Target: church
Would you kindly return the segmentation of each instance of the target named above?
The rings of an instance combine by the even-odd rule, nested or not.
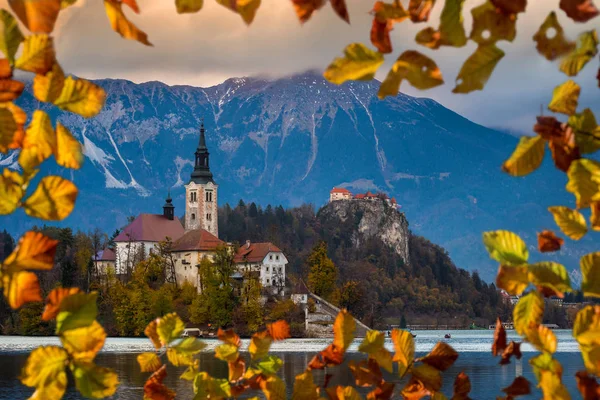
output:
[[[176,215],[170,192],[163,206],[163,214],[141,214],[125,227],[114,240],[115,244],[114,252],[104,251],[101,261],[104,268],[112,261],[105,258],[114,256],[114,273],[122,280],[131,275],[135,265],[156,251],[158,244],[168,238],[172,241],[171,254],[173,265],[175,283],[180,285],[185,281],[192,283],[200,290],[198,268],[204,257],[211,261],[218,246],[226,246],[233,250],[232,243],[226,243],[218,238],[218,186],[213,177],[210,166],[204,123],[200,128],[200,136],[198,146],[195,152],[194,168],[189,181],[185,186],[185,215],[182,222]],[[272,243],[253,243],[247,241],[238,248],[233,259],[239,269],[234,278],[241,279],[243,272],[250,272],[258,275],[263,288],[283,288],[285,284],[285,271],[288,260],[280,249]],[[171,271],[164,271],[168,276]]]

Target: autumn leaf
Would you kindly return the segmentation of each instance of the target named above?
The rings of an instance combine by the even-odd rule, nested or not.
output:
[[[426,356],[416,360],[433,367],[440,371],[444,371],[454,364],[454,363],[458,357],[458,353],[449,345],[443,342],[438,342],[430,352]]]
[[[506,160],[502,166],[502,170],[513,176],[524,176],[538,169],[543,160],[544,154],[544,139],[540,136],[531,137],[527,136],[522,136],[515,150],[508,160]]]
[[[0,111],[0,152],[4,152],[8,149],[21,149],[25,135],[24,126],[27,121],[27,114],[22,109],[11,102],[8,103],[0,103],[0,110],[6,110],[4,111]],[[11,117],[6,111],[12,114],[12,119]]]
[[[153,46],[148,40],[147,34],[137,28],[134,24],[130,22],[124,14],[122,8],[122,2],[115,0],[104,0],[106,14],[113,30],[118,33],[124,38],[139,41],[139,42],[148,46]]]
[[[54,104],[60,108],[80,115],[86,118],[93,117],[99,113],[104,105],[106,97],[104,90],[99,86],[91,82],[84,79],[75,79],[71,77],[67,77],[59,97],[54,100]]]
[[[23,141],[23,148],[19,156],[19,163],[25,171],[30,171],[34,169],[51,155],[56,145],[56,135],[49,116],[43,111],[39,110],[35,110],[31,121],[26,131]]]
[[[14,139],[15,133],[18,128],[15,120],[13,115],[11,111],[5,108],[0,108],[0,152],[5,153],[8,149]]]
[[[53,29],[60,10],[60,0],[9,0],[9,4],[17,16],[21,21],[31,32],[38,33],[51,33]]]
[[[56,61],[54,47],[52,38],[45,34],[39,34],[25,37],[23,53],[21,55],[15,62],[15,67],[22,70],[39,74],[45,74],[51,70]]]
[[[227,344],[233,345],[234,346],[239,347],[241,343],[240,341],[240,337],[237,335],[233,329],[224,330],[220,328],[219,327],[217,334],[218,339]]]
[[[408,11],[412,22],[426,22],[429,18],[429,16],[434,5],[436,0],[410,0],[409,2]]]
[[[517,359],[521,359],[522,355],[521,351],[520,350],[520,343],[515,342],[511,341],[507,346],[502,353],[501,358],[500,364],[502,365],[509,364],[510,362],[510,358],[514,355]]]
[[[348,80],[369,80],[373,79],[378,68],[383,64],[384,60],[383,55],[368,48],[364,45],[359,43],[353,43],[344,48],[344,57],[336,58],[328,67],[324,73],[325,79],[332,83],[341,84]]]
[[[503,13],[508,15],[513,14],[517,14],[525,11],[527,3],[527,0],[491,0],[491,3],[499,10]]]
[[[381,53],[387,54],[392,52],[392,47],[390,35],[390,31],[392,30],[392,23],[388,22],[387,20],[382,22],[375,18],[374,17],[372,24],[370,35],[371,42],[378,50]]]
[[[553,231],[547,230],[538,233],[537,237],[538,239],[538,248],[541,253],[547,252],[552,252],[560,250],[563,244],[564,244],[564,240],[556,235]]]
[[[24,41],[24,37],[19,28],[16,19],[7,11],[1,8],[0,13],[0,22],[1,26],[0,33],[0,51],[2,51],[10,62],[13,63],[20,44]]]
[[[582,275],[581,289],[583,292],[584,296],[600,297],[600,251],[582,256],[580,262],[580,267]]]
[[[86,362],[91,362],[102,348],[104,344],[107,335],[103,328],[97,321],[93,321],[91,325],[65,331],[60,337],[63,346],[74,360]]]
[[[533,329],[528,337],[529,342],[537,349],[542,352],[551,353],[556,352],[557,346],[557,338],[552,330],[543,325],[539,325],[537,329]]]
[[[335,13],[343,20],[349,24],[350,22],[348,11],[347,12],[346,0],[330,0],[331,5]]]
[[[596,346],[600,345],[600,305],[588,305],[580,310],[577,314],[573,327],[573,335],[580,345],[591,346]]]
[[[246,370],[246,366],[244,360],[240,355],[236,360],[228,363],[229,381],[232,382],[236,382],[240,380],[243,376]]]
[[[568,124],[575,133],[575,141],[579,151],[583,154],[593,153],[600,150],[600,128],[597,124],[596,119],[592,111],[588,107],[581,112],[582,113],[575,114],[569,117]]]
[[[75,361],[71,364],[71,368],[77,389],[84,397],[98,399],[111,396],[115,393],[119,383],[117,374],[112,369],[97,366],[92,363]]]
[[[513,313],[514,326],[516,331],[519,335],[527,337],[530,330],[535,329],[542,321],[544,306],[544,302],[542,296],[536,291],[532,291],[520,298],[514,308]]]
[[[548,107],[549,110],[557,113],[562,113],[570,116],[571,115],[575,114],[577,108],[578,100],[581,89],[579,85],[572,80],[568,80],[554,89],[552,99]]]
[[[576,22],[584,23],[597,16],[599,12],[592,0],[560,0],[560,8],[566,13],[568,17],[572,19]]]
[[[513,381],[510,386],[504,388],[501,390],[509,396],[521,396],[526,395],[531,393],[530,383],[527,379],[522,376],[517,376]]]
[[[422,382],[418,380],[413,377],[410,380],[402,390],[401,394],[405,400],[418,400],[422,398],[431,394],[429,390],[427,390]]]
[[[503,230],[483,232],[483,242],[491,258],[492,258],[506,265],[521,265],[527,263],[529,255],[526,243],[516,234],[512,232]]]
[[[567,172],[571,164],[575,161],[582,158],[575,142],[575,135],[572,129],[566,124],[561,125],[563,135],[561,137],[550,140],[549,145],[555,165],[559,169],[565,172]]]
[[[453,396],[451,400],[469,400],[468,394],[471,390],[471,385],[469,377],[464,372],[460,372],[457,376],[454,383],[454,389]]]
[[[260,361],[255,364],[256,368],[261,371],[264,375],[269,376],[277,374],[277,373],[283,365],[283,361],[279,357],[272,355],[268,355],[263,357]]]
[[[224,361],[231,362],[235,361],[238,357],[238,347],[234,345],[225,343],[220,345],[215,348],[215,357]]]
[[[387,96],[396,96],[404,79],[408,80],[414,87],[419,89],[424,90],[438,86],[444,83],[441,72],[433,60],[422,54],[413,50],[402,53],[392,67],[382,84],[378,93],[378,96],[381,100]]]
[[[575,43],[570,41],[565,38],[563,28],[559,23],[555,12],[553,10],[547,17],[534,36],[533,39],[536,43],[536,47],[539,53],[547,59],[551,61],[555,60],[572,51],[575,47]],[[549,37],[549,32],[554,32],[553,36]]]
[[[58,176],[48,176],[42,178],[33,194],[23,203],[23,207],[27,215],[47,220],[61,220],[69,216],[74,207],[78,192],[77,188],[73,183]]]
[[[468,93],[475,90],[482,90],[499,61],[504,57],[505,53],[494,45],[480,45],[476,50],[464,63],[456,79],[456,86],[453,90],[453,93]]]
[[[412,372],[412,376],[423,384],[426,389],[432,392],[436,392],[440,390],[442,385],[442,376],[440,370],[430,365],[426,364],[422,364],[416,367],[413,367]]]
[[[345,352],[352,342],[355,336],[356,324],[354,319],[348,311],[345,309],[339,312],[335,320],[333,328],[334,332],[334,336],[333,345]]]
[[[556,223],[564,234],[574,240],[578,240],[582,238],[587,231],[587,225],[584,217],[579,211],[570,209],[568,207],[560,206],[548,207],[548,210],[552,213]]]
[[[159,338],[163,346],[170,344],[174,340],[179,338],[183,332],[185,328],[185,326],[183,322],[176,313],[170,313],[158,319],[156,329]]]
[[[594,377],[589,375],[586,371],[578,371],[576,374],[577,385],[578,389],[582,396],[583,400],[597,400],[600,396],[600,386]]]
[[[68,129],[61,124],[57,122],[56,133],[56,145],[55,156],[57,164],[66,168],[79,169],[83,162],[84,158],[82,145],[72,135]]]
[[[54,102],[60,95],[63,89],[65,81],[64,73],[58,63],[54,63],[52,70],[46,73],[45,75],[41,74],[36,75],[33,81],[33,93],[36,99],[43,102]]]
[[[238,13],[242,18],[247,25],[251,24],[254,19],[256,13],[261,4],[261,0],[217,0],[217,4],[218,3],[234,12]]]
[[[67,376],[65,372],[65,368],[68,363],[68,353],[63,349],[56,346],[42,346],[33,350],[29,355],[19,378],[24,385],[37,388],[33,398],[42,399],[61,399],[64,393],[67,385]]]
[[[252,359],[255,360],[261,359],[267,355],[273,340],[267,331],[263,331],[254,334],[251,338],[250,344],[248,348],[248,352],[250,353]]]
[[[293,5],[296,13],[301,23],[304,23],[308,21],[312,15],[314,11],[318,10],[325,4],[325,0],[292,0]]]
[[[393,329],[391,334],[391,338],[394,345],[395,353],[393,359],[393,361],[398,363],[399,370],[398,370],[400,377],[404,376],[414,361],[415,349],[414,340],[411,333],[403,330]]]
[[[597,45],[598,47],[598,37],[595,30],[591,30],[580,34],[578,38],[577,47],[563,58],[560,64],[560,70],[569,76],[576,76],[585,66],[598,52]]]
[[[372,12],[374,16],[370,35],[372,44],[382,53],[388,53],[392,52],[392,48],[390,34],[394,24],[401,22],[408,17],[408,14],[400,2],[395,1],[393,4],[384,3],[383,1],[377,1],[374,5]]]
[[[23,185],[23,179],[21,175],[14,171],[4,169],[2,175],[0,175],[0,215],[6,215],[14,212],[19,205],[24,194]]]
[[[162,344],[157,331],[157,321],[158,319],[151,321],[146,327],[144,331],[144,333],[151,341],[157,350],[162,348]]]
[[[58,314],[60,310],[60,305],[63,299],[73,294],[82,292],[80,289],[75,287],[76,288],[56,288],[51,291],[48,295],[46,299],[46,304],[42,316],[42,321],[48,321],[55,318]]]
[[[581,159],[573,161],[568,170],[567,175],[569,179],[565,189],[575,195],[577,208],[584,208],[589,207],[592,202],[600,199],[600,163],[589,159]]]
[[[12,309],[18,309],[23,305],[30,302],[41,301],[42,299],[38,280],[36,275],[32,272],[20,271],[10,273],[6,273],[2,275],[2,283],[5,299]]]
[[[481,45],[487,45],[494,44],[501,40],[512,42],[516,36],[516,18],[514,15],[497,12],[496,7],[491,2],[487,2],[471,10],[473,21],[472,30],[469,38]]]
[[[163,383],[164,380],[167,374],[166,369],[166,365],[162,365],[156,372],[154,372],[146,382],[144,386],[144,398],[155,400],[171,400],[175,398],[175,392],[167,388]]]
[[[321,352],[314,356],[312,360],[308,363],[308,369],[324,369],[325,367],[339,365],[343,362],[345,350],[339,348],[333,344],[331,344]]]
[[[97,297],[97,292],[92,292],[90,293],[78,293],[72,294],[62,299],[60,303],[58,315],[56,317],[56,333],[61,334],[66,331],[89,326],[93,323],[97,315],[97,307],[96,303]]]
[[[377,386],[382,383],[383,377],[378,363],[373,359],[369,358],[368,360],[362,360],[358,362],[351,360],[348,365],[354,377],[356,385],[362,387]]]
[[[596,201],[592,203],[591,203],[590,207],[591,211],[590,222],[592,229],[596,231],[600,231],[600,201]]]
[[[291,337],[290,334],[290,330],[289,326],[287,322],[283,320],[280,320],[273,323],[267,325],[267,331],[274,341],[280,341]]]
[[[542,292],[548,296],[553,296],[564,297],[564,292],[572,292],[569,275],[566,269],[563,265],[553,262],[541,262],[539,263],[528,265],[528,277],[531,283],[542,289]]]
[[[467,42],[467,39],[463,24],[462,11],[464,0],[446,0],[440,19],[440,25],[437,31],[430,27],[419,32],[416,36],[415,41],[420,44],[433,49],[437,49],[441,46],[463,47]]]
[[[189,13],[196,13],[202,9],[204,0],[175,0],[176,7],[178,14]]]
[[[359,346],[358,351],[368,354],[370,358],[374,359],[380,366],[390,372],[392,372],[392,357],[388,350],[384,348],[385,333],[372,330],[369,330],[362,342]]]
[[[54,264],[54,258],[58,242],[57,240],[53,240],[39,232],[29,231],[22,236],[13,251],[4,261],[5,268],[12,270],[21,270],[25,269],[40,270],[48,270],[52,268]]]
[[[292,398],[295,400],[319,400],[319,388],[314,382],[313,374],[309,369],[303,373],[296,376],[294,382]]]
[[[22,82],[10,79],[0,79],[0,102],[4,103],[13,101],[17,99],[21,95],[23,91],[25,86]]]
[[[140,367],[141,372],[154,372],[158,370],[162,365],[160,359],[156,353],[150,353],[146,352],[138,355],[137,360]]]
[[[506,332],[503,326],[499,317],[498,317],[496,322],[494,336],[494,340],[492,346],[492,352],[493,356],[497,356],[497,355],[502,353],[507,346],[507,337]]]
[[[206,372],[201,372],[196,377],[194,381],[194,386],[196,397],[200,399],[211,398],[219,399],[231,397],[231,389],[229,383],[226,379],[218,379],[210,377]]]

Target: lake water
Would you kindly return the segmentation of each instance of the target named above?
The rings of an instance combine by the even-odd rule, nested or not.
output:
[[[477,331],[450,331],[452,338],[446,341],[460,353],[458,360],[444,375],[443,393],[451,396],[454,378],[462,371],[469,375],[472,385],[471,397],[475,399],[494,399],[501,394],[501,388],[508,386],[516,376],[523,375],[533,383],[535,379],[527,361],[537,353],[527,343],[522,346],[523,358],[504,366],[498,365],[499,359],[492,357],[490,350],[494,331]],[[139,372],[136,356],[141,352],[154,350],[148,339],[128,338],[108,338],[104,347],[95,360],[97,364],[115,369],[119,376],[121,384],[114,399],[141,399],[143,395],[143,385],[149,374]],[[58,338],[48,337],[22,337],[0,336],[0,399],[25,399],[34,391],[19,382],[18,376],[30,350],[41,345],[59,344]],[[295,376],[303,371],[314,354],[329,345],[330,339],[292,339],[273,344],[271,353],[280,356],[285,364],[279,375],[286,381],[290,395]],[[584,368],[577,344],[568,330],[556,330],[559,341],[556,357],[563,365],[563,380],[575,399],[580,398],[576,389],[575,373]],[[176,390],[180,399],[192,399],[193,395],[190,382],[177,379],[185,369],[170,367],[165,383],[171,388]],[[418,335],[415,339],[418,356],[425,354],[442,338],[447,331],[414,331]],[[227,377],[227,364],[215,358],[212,352],[200,354],[201,369],[219,377]],[[353,380],[350,371],[344,367],[327,369],[334,376],[330,384],[351,384]],[[366,356],[356,351],[360,341],[356,341],[349,349],[346,359],[361,359]],[[323,383],[324,371],[315,371],[316,383]],[[71,387],[64,399],[78,399],[77,394]],[[205,340],[210,350],[220,343],[216,340]],[[387,381],[400,382],[397,377],[391,374],[386,376]],[[542,393],[536,390],[533,395],[519,398],[540,398]],[[508,339],[519,339],[513,331],[508,331]],[[385,346],[393,352],[393,344],[388,340]],[[247,348],[249,340],[242,340],[242,349]]]

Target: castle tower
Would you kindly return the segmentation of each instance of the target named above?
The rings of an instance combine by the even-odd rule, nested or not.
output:
[[[174,220],[174,206],[172,203],[172,199],[170,195],[170,190],[169,188],[168,196],[165,203],[163,207],[163,216],[168,219],[170,220]]]
[[[202,121],[200,132],[200,137],[198,146],[195,153],[195,158],[194,169],[189,183],[185,185],[186,191],[185,230],[204,229],[218,237],[218,221],[217,214],[218,210],[217,195],[218,185],[214,182],[212,174],[209,167],[209,154],[206,144],[204,124]]]

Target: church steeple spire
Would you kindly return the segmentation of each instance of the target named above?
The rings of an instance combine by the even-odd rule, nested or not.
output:
[[[165,203],[163,207],[163,215],[164,217],[170,219],[168,220],[173,220],[174,218],[174,207],[172,203],[172,199],[170,193],[170,189],[169,189],[167,198]]]
[[[206,141],[204,123],[202,119],[200,130],[200,134],[199,143],[195,153],[195,159],[194,170],[191,175],[191,181],[196,183],[201,184],[209,182],[213,182],[213,176],[210,170],[209,163],[209,154],[208,149],[206,145]]]
[[[202,149],[207,149],[206,144],[205,133],[204,122],[202,117],[200,131],[200,136],[198,148],[199,150]]]

